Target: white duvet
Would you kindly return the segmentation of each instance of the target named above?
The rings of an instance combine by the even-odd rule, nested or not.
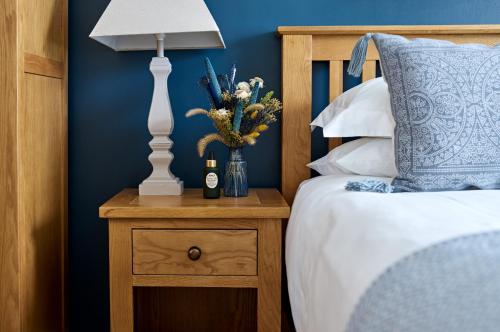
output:
[[[321,176],[304,182],[296,195],[286,235],[286,261],[289,293],[295,326],[298,332],[340,332],[344,330],[358,300],[371,283],[388,267],[406,255],[433,244],[456,237],[500,228],[500,191],[493,190],[428,193],[395,193],[391,194],[348,192],[343,189],[348,180],[367,179],[361,176]]]

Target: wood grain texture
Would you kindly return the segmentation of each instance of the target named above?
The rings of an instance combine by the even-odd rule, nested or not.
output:
[[[24,52],[37,55],[46,58],[58,61],[64,61],[66,48],[65,41],[65,17],[67,13],[65,13],[65,0],[38,0],[34,1],[22,0],[20,6],[22,13],[23,20],[22,39],[23,37]]]
[[[339,35],[364,34],[370,32],[381,32],[390,34],[411,35],[447,35],[454,34],[459,35],[478,34],[482,35],[495,34],[500,34],[500,25],[492,24],[494,25],[390,25],[360,26],[282,26],[278,27],[277,31],[279,35]]]
[[[18,136],[19,156],[19,194],[22,199],[19,203],[19,218],[22,237],[20,242],[22,301],[22,328],[26,331],[59,331],[61,327],[63,305],[61,293],[62,289],[63,252],[62,247],[63,237],[61,226],[66,221],[61,208],[65,195],[61,189],[64,175],[62,169],[65,156],[62,151],[63,129],[63,113],[61,80],[37,75],[25,74],[23,89],[23,107],[18,116],[19,130],[23,135]]]
[[[133,275],[133,286],[154,287],[193,287],[240,288],[258,288],[258,280],[257,276],[211,276],[173,275],[169,276],[163,275],[159,276],[155,275]]]
[[[344,60],[346,61],[350,59],[353,47],[362,34],[357,35],[321,35],[313,37],[313,48],[312,55],[313,61],[325,61]],[[492,45],[497,43],[499,36],[500,35],[491,34],[487,35],[402,35],[411,38],[431,38],[448,40],[457,43],[479,43],[488,45]],[[366,60],[378,60],[379,56],[374,44],[370,42],[367,49]]]
[[[330,103],[337,97],[343,93],[343,61],[339,60],[330,61],[329,70],[329,97]],[[328,141],[329,150],[331,150],[338,146],[342,144],[342,138],[338,137],[333,138],[329,138]]]
[[[312,111],[312,36],[296,36],[288,35],[283,37],[282,46],[282,91],[283,105],[282,128],[282,161],[281,190],[286,201],[291,203],[299,184],[310,176],[310,169],[305,165],[311,161],[311,138],[309,125],[311,121]]]
[[[161,228],[168,229],[173,229],[177,228],[182,229],[212,229],[216,230],[227,229],[257,229],[258,220],[250,219],[233,219],[219,218],[211,219],[208,223],[206,219],[196,218],[198,219],[188,218],[162,218],[146,219],[138,218],[136,219],[113,219],[116,220],[121,220],[130,223],[131,227],[135,229],[157,229]]]
[[[28,73],[57,78],[63,78],[65,74],[65,70],[64,63],[60,61],[57,61],[28,53],[24,53],[24,71]]]
[[[0,188],[0,266],[0,331],[10,332],[25,331],[48,331],[55,332],[64,330],[64,292],[65,226],[67,218],[67,152],[67,24],[67,0],[48,1],[0,0],[0,154]],[[54,72],[55,62],[66,70]]]
[[[329,97],[330,103],[337,97],[343,93],[343,61],[337,60],[335,61],[330,61],[329,70]]]
[[[171,218],[287,218],[289,214],[289,207],[276,189],[251,189],[248,197],[234,198],[222,197],[216,200],[208,200],[203,198],[201,189],[185,189],[182,196],[139,196],[136,189],[126,189],[100,207],[99,212],[101,218],[166,218]]]
[[[127,223],[114,221],[109,221],[109,259],[110,289],[110,317],[111,331],[116,332],[133,332],[134,328],[133,315],[133,294],[132,271],[132,232],[130,227]]]
[[[206,288],[136,288],[134,295],[135,308],[136,332],[163,332],[167,331],[184,332],[253,332],[257,331],[256,322],[256,289]]]
[[[338,87],[343,78],[343,73],[340,69],[342,62],[350,60],[353,47],[360,37],[369,32],[382,32],[402,35],[411,38],[432,38],[448,40],[457,43],[480,43],[490,45],[500,43],[500,25],[454,25],[430,26],[306,26],[278,27],[278,34],[282,36],[283,74],[282,80],[283,92],[282,96],[284,108],[282,118],[282,191],[287,202],[291,204],[300,182],[310,177],[310,173],[305,166],[310,160],[310,131],[309,126],[311,114],[311,86],[310,69],[313,61],[330,61],[330,97],[338,95],[340,91]],[[371,41],[368,46],[363,76],[363,81],[376,77],[376,62],[380,58],[374,45]],[[341,138],[335,138],[329,141],[329,149],[333,148],[341,144]]]
[[[377,62],[374,60],[367,60],[363,66],[362,77],[362,82],[365,82],[372,79],[376,77],[376,66]]]
[[[276,332],[281,331],[281,236],[282,232],[280,219],[275,219],[268,222],[263,222],[259,224],[259,266],[258,309],[257,315],[258,321],[258,332]]]
[[[63,70],[63,76],[61,77],[62,97],[62,128],[60,145],[62,158],[61,159],[61,187],[60,189],[63,194],[60,204],[62,218],[61,227],[62,240],[60,244],[62,254],[61,279],[61,297],[62,309],[61,331],[67,331],[69,327],[67,315],[68,301],[68,284],[67,280],[69,273],[68,234],[68,173],[68,85],[68,60],[69,56],[68,47],[68,0],[62,0],[61,6],[63,43],[63,54],[62,58]]]
[[[17,59],[17,33],[16,29],[18,21],[16,13],[16,2],[9,0],[0,0],[0,130],[0,223],[0,331],[11,332],[20,331],[20,270],[18,252],[19,246],[18,239],[19,233],[17,207],[17,148],[16,144],[17,130],[17,78],[18,74]]]
[[[133,274],[140,274],[191,275],[248,276],[257,275],[257,230],[133,230]],[[201,257],[195,262],[188,257],[188,250],[192,247],[198,247],[201,251]]]
[[[312,54],[313,61],[346,61],[350,60],[353,48],[358,40],[363,34],[358,35],[321,35],[313,37]],[[372,41],[368,45],[366,59],[369,60],[374,60],[378,59],[378,53]]]

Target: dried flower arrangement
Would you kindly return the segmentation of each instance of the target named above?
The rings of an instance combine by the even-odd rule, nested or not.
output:
[[[217,132],[206,135],[200,139],[197,146],[200,157],[202,157],[208,144],[215,141],[219,141],[231,148],[238,148],[247,144],[254,145],[257,139],[263,131],[267,130],[269,125],[277,120],[276,116],[283,107],[279,99],[273,97],[273,91],[268,92],[258,102],[258,95],[264,85],[264,81],[258,77],[251,79],[247,82],[236,83],[235,79],[236,73],[236,66],[231,67],[230,74],[216,75],[210,60],[205,58],[206,75],[201,79],[201,83],[205,88],[208,94],[211,106],[209,110],[198,108],[187,111],[186,117],[203,114],[212,120]]]

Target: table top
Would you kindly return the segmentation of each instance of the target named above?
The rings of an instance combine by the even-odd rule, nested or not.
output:
[[[185,189],[183,194],[179,196],[139,196],[138,190],[129,188],[122,191],[104,204],[99,209],[99,217],[104,218],[289,218],[290,208],[276,188],[250,189],[248,197],[224,197],[222,194],[220,199],[203,199],[202,189]]]

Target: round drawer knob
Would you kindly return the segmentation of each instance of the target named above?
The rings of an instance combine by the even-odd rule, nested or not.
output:
[[[192,246],[188,251],[188,255],[189,259],[190,259],[194,261],[198,260],[201,256],[202,252],[201,249],[195,246]]]

